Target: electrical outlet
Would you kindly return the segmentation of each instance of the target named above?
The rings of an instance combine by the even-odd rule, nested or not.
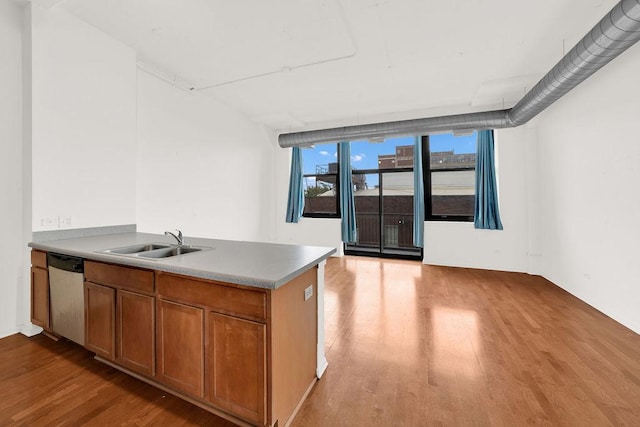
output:
[[[68,227],[73,225],[73,217],[71,216],[59,216],[58,218],[58,222],[60,227]]]
[[[49,228],[58,228],[59,226],[59,222],[57,216],[56,218],[48,217],[43,217],[45,218],[41,218],[41,226]]]
[[[306,301],[312,297],[313,295],[313,285],[309,285],[304,291],[304,300]]]

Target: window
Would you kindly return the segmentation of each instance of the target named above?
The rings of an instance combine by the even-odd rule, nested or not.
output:
[[[351,141],[352,184],[354,189],[354,202],[356,221],[356,242],[345,244],[345,254],[421,259],[422,251],[413,245],[414,203],[414,179],[413,175],[415,136],[386,138],[382,143],[371,143],[367,141]]]
[[[335,218],[340,217],[339,210],[338,196],[339,192],[338,177],[339,169],[338,164],[338,160],[337,144],[323,144],[316,147],[303,149],[303,186],[305,201],[303,217],[316,217]]]
[[[458,221],[473,221],[475,197],[475,169],[477,149],[477,131],[470,135],[458,136],[451,134],[442,134],[423,137],[423,171],[425,178],[425,214],[427,220]]]

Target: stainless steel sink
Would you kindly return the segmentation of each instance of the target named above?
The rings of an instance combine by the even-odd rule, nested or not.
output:
[[[189,247],[181,246],[179,247],[173,247],[164,249],[160,249],[146,252],[139,253],[137,256],[147,258],[165,258],[180,255],[201,251],[203,248]]]
[[[139,244],[102,250],[97,252],[109,254],[132,257],[146,258],[151,260],[156,259],[160,259],[172,257],[201,251],[211,249],[207,247],[180,246],[162,243],[149,243],[145,244]]]
[[[141,244],[115,248],[109,249],[101,251],[105,253],[122,254],[134,254],[149,251],[166,248],[170,248],[171,244],[151,243],[149,244]]]

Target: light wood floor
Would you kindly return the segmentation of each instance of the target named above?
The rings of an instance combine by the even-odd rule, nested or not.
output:
[[[329,259],[326,271],[326,342],[329,367],[300,410],[293,426],[439,426],[474,425],[517,426],[530,424],[560,426],[640,425],[640,336],[627,329],[543,279],[521,274],[425,266],[417,262],[348,257]],[[92,360],[90,353],[71,343],[55,343],[41,336],[29,339],[18,335],[0,340],[0,425],[195,425],[228,426],[227,422]]]

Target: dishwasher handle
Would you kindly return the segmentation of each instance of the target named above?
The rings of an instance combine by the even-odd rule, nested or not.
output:
[[[78,273],[83,273],[83,259],[81,258],[67,255],[54,253],[48,253],[47,256],[48,266],[57,268],[61,270],[73,272]]]

